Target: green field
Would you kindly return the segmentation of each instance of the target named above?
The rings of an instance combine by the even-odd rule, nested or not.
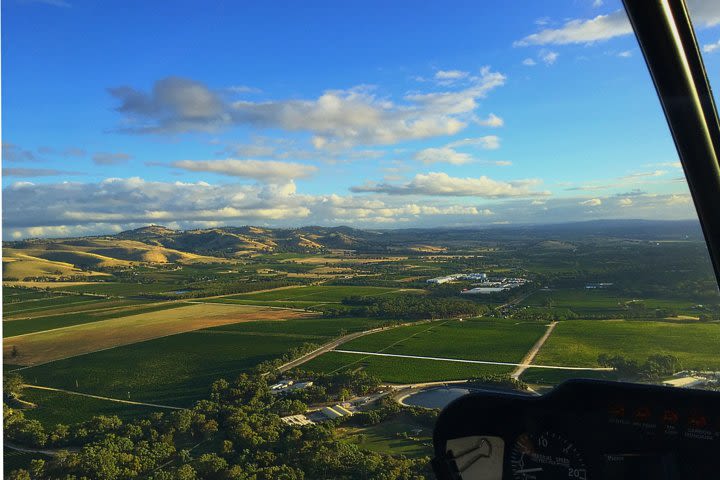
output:
[[[184,306],[188,304],[179,303],[170,303],[150,304],[130,310],[122,308],[97,312],[81,312],[66,314],[52,315],[48,315],[41,317],[21,320],[3,321],[3,337],[10,337],[30,333],[65,327],[125,316],[164,310]],[[138,302],[131,302],[127,305],[138,304]]]
[[[37,404],[36,408],[23,410],[25,417],[39,420],[46,426],[58,424],[71,424],[90,420],[93,416],[102,415],[108,416],[115,415],[124,420],[128,420],[160,409],[121,403],[79,396],[60,392],[46,391],[28,388],[22,392],[22,399]]]
[[[308,371],[327,372],[362,370],[370,374],[378,377],[385,382],[401,384],[436,381],[469,379],[489,375],[507,374],[511,371],[512,367],[427,360],[357,355],[332,351],[322,355],[302,365],[300,369]]]
[[[169,292],[186,289],[186,285],[182,284],[162,283],[138,283],[94,282],[84,285],[80,285],[65,287],[58,287],[66,291],[81,293],[89,293],[113,296],[134,296],[142,294],[161,293]]]
[[[409,457],[432,456],[432,431],[426,427],[414,421],[411,417],[402,414],[390,420],[384,421],[379,424],[363,428],[348,428],[341,433],[341,438],[353,443],[366,450],[389,454],[402,455]],[[408,438],[403,438],[400,434],[407,434]]]
[[[537,356],[535,362],[536,364],[583,366],[596,367],[598,355],[603,353],[623,355],[641,362],[646,360],[648,356],[655,354],[671,354],[680,358],[683,368],[698,369],[720,369],[720,324],[678,323],[665,322],[578,320],[560,322]]]
[[[104,300],[97,297],[76,295],[60,295],[49,298],[27,300],[19,303],[8,303],[3,305],[3,310],[5,315],[34,315],[42,312],[70,306],[75,306],[80,304],[95,303],[100,303]]]
[[[30,383],[117,398],[136,400],[176,406],[190,406],[194,401],[207,396],[209,385],[218,378],[233,378],[240,373],[252,370],[259,363],[279,357],[290,349],[308,342],[321,343],[330,337],[338,335],[342,328],[351,331],[375,325],[372,319],[333,319],[311,318],[269,322],[248,322],[185,333],[79,356],[23,370],[21,375]]]
[[[680,313],[697,315],[698,311],[691,309],[696,303],[685,299],[679,299],[665,298],[661,299],[651,298],[632,298],[621,295],[616,291],[608,289],[593,289],[577,288],[572,289],[542,290],[534,293],[522,302],[522,305],[535,306],[546,306],[550,303],[557,308],[568,308],[580,315],[604,314],[613,313],[627,313],[630,306],[634,303],[640,303],[647,309],[663,309],[674,310]]]
[[[414,292],[417,294],[418,290],[402,291],[396,288],[378,287],[356,286],[308,286],[295,288],[281,289],[259,293],[244,294],[225,297],[224,298],[243,300],[268,301],[272,302],[279,301],[296,301],[318,303],[339,303],[345,298],[353,296],[376,296],[390,294],[406,294]]]
[[[345,350],[459,359],[506,362],[519,362],[546,329],[545,325],[538,323],[519,323],[508,320],[475,319],[461,322],[455,321],[442,321],[401,327],[362,337],[342,345],[340,349]],[[510,372],[513,367],[440,361],[436,360],[370,356],[338,352],[329,352],[303,365],[302,369],[329,372],[333,371],[362,369],[388,382],[401,383],[462,379]]]
[[[533,368],[529,368],[521,375],[521,380],[531,384],[554,385],[561,383],[566,380],[573,379],[617,380],[617,375],[609,371],[595,371],[587,370],[583,371],[575,370],[571,371]]]
[[[456,320],[427,323],[398,328],[375,334],[365,336],[342,345],[342,350],[349,350],[386,353],[503,362],[516,362],[520,360],[545,331],[546,327],[543,323],[519,323],[512,320],[498,319],[472,319],[461,322]]]

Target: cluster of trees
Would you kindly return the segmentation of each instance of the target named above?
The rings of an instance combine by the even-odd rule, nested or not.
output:
[[[507,389],[526,391],[528,388],[528,384],[518,379],[513,378],[508,375],[486,375],[478,377],[472,378],[468,380],[468,385],[476,385],[480,387],[494,386]]]
[[[548,307],[527,307],[514,310],[512,316],[514,319],[523,320],[549,321],[556,320],[567,320],[579,318],[577,314],[571,310],[566,308]]]
[[[5,406],[5,438],[27,446],[63,448],[50,460],[33,460],[29,470],[16,470],[10,474],[9,479],[68,480],[86,479],[121,480],[143,477],[152,480],[247,480],[356,479],[417,480],[430,477],[428,458],[410,459],[360,450],[358,446],[340,440],[335,432],[336,422],[302,426],[290,426],[282,422],[279,415],[292,411],[295,400],[271,394],[266,379],[261,376],[241,375],[235,382],[220,380],[213,384],[209,399],[197,402],[192,409],[175,411],[168,414],[158,413],[125,424],[118,417],[97,417],[87,422],[69,427],[58,425],[50,432],[44,432],[37,422],[25,419],[22,412]]]
[[[402,407],[390,398],[384,397],[377,408],[370,410],[356,413],[352,416],[343,418],[344,425],[360,427],[365,427],[378,424],[385,421],[391,420],[400,415],[406,416],[413,424],[417,424],[430,429],[434,427],[439,411],[434,409],[428,409],[417,407]]]
[[[317,344],[306,342],[301,345],[301,346],[292,348],[280,357],[265,361],[260,363],[256,368],[257,371],[264,374],[276,372],[279,367],[291,361],[301,357],[321,347]]]
[[[344,401],[354,397],[366,395],[376,392],[381,382],[379,378],[360,370],[358,371],[346,371],[329,374],[322,373],[295,371],[295,375],[307,381],[312,381],[313,385],[300,390],[296,390],[288,394],[285,398],[293,400],[298,400],[309,404],[339,401]]]
[[[357,316],[404,319],[429,319],[471,316],[478,316],[484,314],[488,311],[486,306],[471,301],[458,298],[441,298],[412,295],[398,296],[372,297],[359,296],[346,298],[341,302],[350,308],[348,313]]]
[[[625,357],[621,355],[616,355],[600,354],[598,357],[598,363],[600,366],[612,368],[622,377],[627,378],[635,378],[656,379],[672,375],[682,370],[682,366],[680,361],[677,357],[667,354],[656,354],[648,357],[644,363],[640,363],[634,360]]]

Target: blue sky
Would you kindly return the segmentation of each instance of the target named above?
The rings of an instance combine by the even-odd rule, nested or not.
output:
[[[608,0],[444,2],[193,2],[8,0],[2,3],[3,238],[109,233],[152,223],[184,228],[242,225],[296,226],[312,224],[391,228],[575,221],[603,218],[691,218],[695,216],[673,145],[648,74],[619,2]],[[712,82],[720,69],[720,1],[696,0],[689,3]]]

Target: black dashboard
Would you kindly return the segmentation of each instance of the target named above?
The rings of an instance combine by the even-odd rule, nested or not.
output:
[[[713,479],[720,476],[720,438],[720,392],[586,380],[570,380],[543,396],[529,396],[509,393],[483,392],[471,393],[452,402],[441,413],[435,426],[433,467],[438,479],[494,480],[507,479]]]

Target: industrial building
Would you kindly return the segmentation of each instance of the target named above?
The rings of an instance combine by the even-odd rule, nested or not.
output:
[[[270,385],[270,394],[285,394],[294,391],[302,389],[313,385],[313,381],[303,382],[296,382],[290,379],[291,380],[283,380],[276,384]]]
[[[449,282],[456,280],[467,280],[478,281],[482,282],[487,281],[487,274],[483,273],[469,273],[467,274],[455,274],[439,277],[428,279],[427,283],[437,284],[441,284]]]

